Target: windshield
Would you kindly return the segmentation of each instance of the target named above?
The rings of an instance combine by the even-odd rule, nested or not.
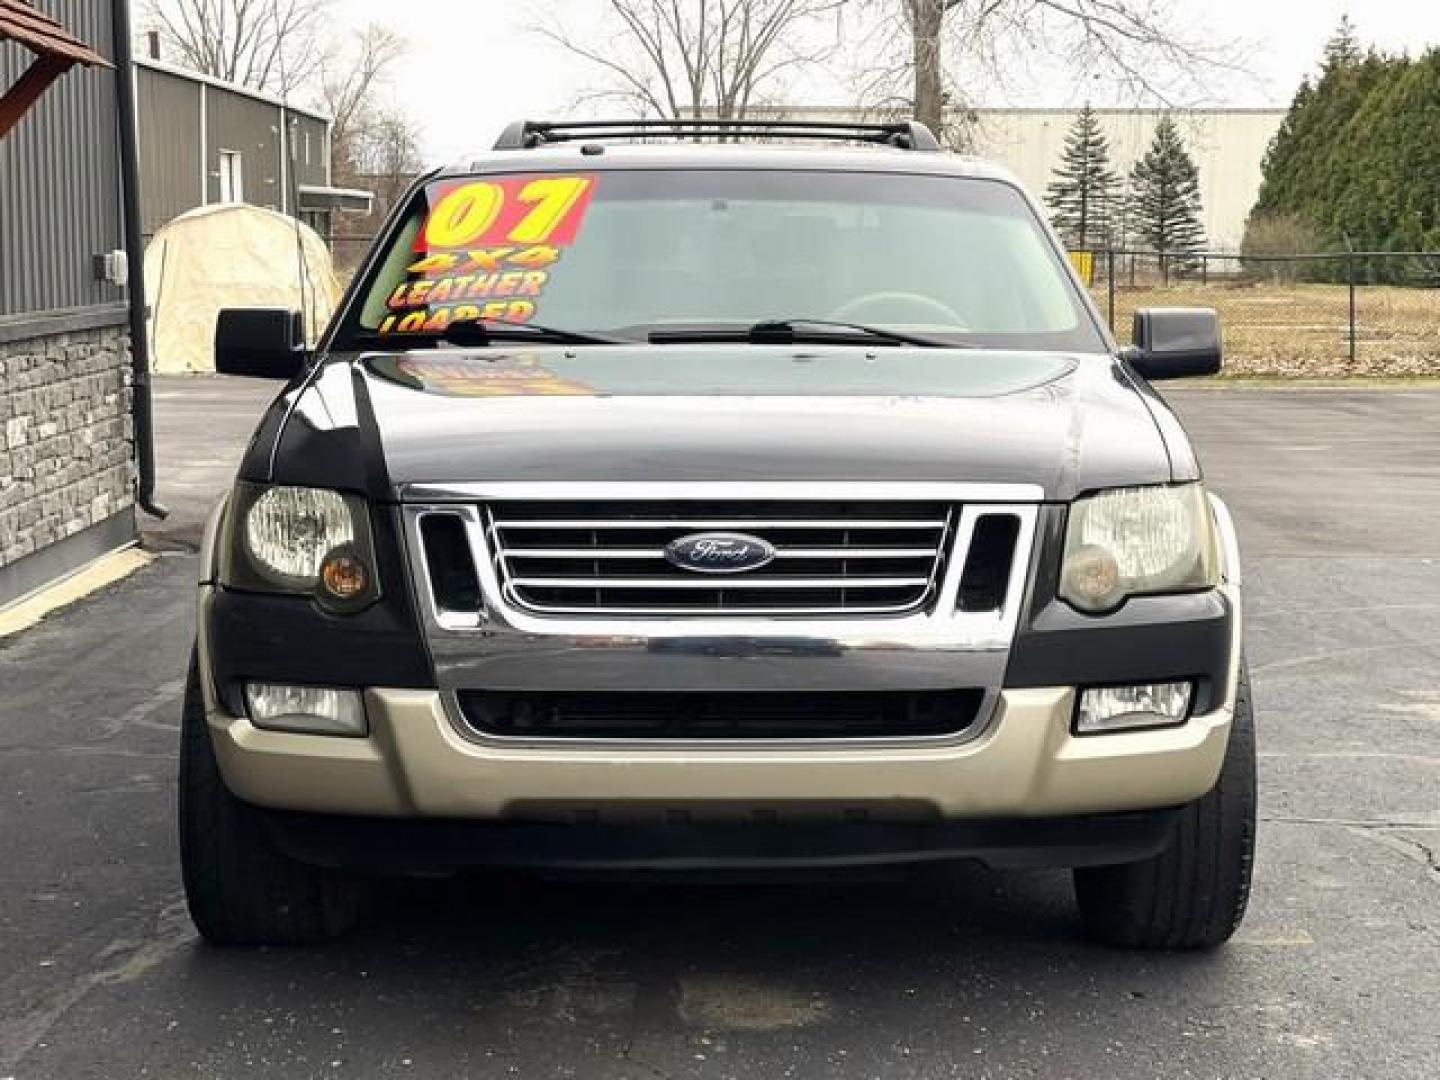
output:
[[[770,320],[791,322],[797,335],[863,333],[865,327],[924,335],[942,343],[1014,350],[1104,351],[1103,342],[1059,256],[1024,198],[1010,185],[990,180],[898,174],[730,169],[496,175],[436,182],[424,189],[361,290],[363,305],[342,336],[391,339],[401,348],[443,339],[448,326],[486,318],[519,337],[519,325],[630,339],[683,340],[685,333],[740,331]],[[858,324],[849,328],[803,325],[805,319]]]

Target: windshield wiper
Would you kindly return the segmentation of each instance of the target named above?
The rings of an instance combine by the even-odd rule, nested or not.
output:
[[[522,322],[500,318],[471,319],[452,323],[437,335],[440,340],[454,345],[465,346],[488,345],[492,340],[509,339],[530,339],[550,343],[588,345],[609,344],[635,344],[623,339],[552,327],[532,322]]]
[[[653,343],[670,343],[742,340],[757,344],[790,344],[800,340],[834,337],[833,334],[805,334],[801,328],[808,327],[841,332],[891,344],[930,348],[975,348],[971,345],[864,324],[820,318],[799,317],[763,320],[748,327],[665,328],[651,331],[647,338]]]
[[[466,320],[450,324],[446,329],[432,334],[361,332],[356,336],[368,345],[397,350],[445,345],[464,347],[487,346],[493,341],[530,340],[543,343],[584,345],[635,344],[635,340],[556,328],[530,322],[521,322],[504,319]]]
[[[882,341],[921,347],[954,347],[949,343],[940,339],[898,331],[866,324],[818,318],[801,317],[776,320],[766,320],[752,326],[749,331],[752,339],[774,333],[782,335],[788,333],[793,340],[797,326],[812,326],[854,332]]]

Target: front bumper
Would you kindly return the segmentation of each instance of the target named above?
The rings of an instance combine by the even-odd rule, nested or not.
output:
[[[1065,868],[1112,865],[1148,859],[1167,846],[1181,810],[1167,810],[1047,819],[1039,830],[1031,819],[1013,819],[923,823],[815,822],[780,825],[762,822],[563,824],[361,818],[265,811],[264,818],[284,852],[302,862],[353,871],[433,876],[478,866],[522,867],[570,871],[629,871],[798,870],[890,867],[949,860],[979,861],[995,868]]]
[[[217,756],[228,787],[241,799],[263,807],[338,815],[599,823],[645,815],[657,820],[867,819],[915,821],[1066,816],[1176,806],[1200,797],[1215,784],[1224,757],[1232,714],[1229,705],[1170,729],[1078,738],[1070,733],[1075,693],[1070,687],[1003,691],[984,735],[957,745],[869,748],[687,748],[495,745],[461,737],[436,691],[372,689],[365,694],[372,734],[359,740],[258,730],[249,720],[212,709],[209,715]]]
[[[248,803],[278,811],[368,819],[585,826],[644,821],[673,825],[738,822],[959,823],[1064,819],[1178,807],[1207,793],[1217,781],[1228,743],[1239,671],[1241,629],[1238,560],[1228,515],[1217,499],[1216,514],[1226,542],[1225,581],[1216,593],[1131,604],[1104,642],[1115,672],[1088,656],[1072,674],[1066,624],[1056,627],[1051,659],[1005,669],[1013,650],[914,634],[902,641],[854,624],[826,637],[793,638],[692,635],[649,640],[632,633],[544,635],[493,625],[473,635],[468,650],[427,633],[436,672],[429,687],[372,686],[364,692],[371,733],[357,740],[259,730],[232,705],[239,679],[365,685],[319,668],[290,674],[274,634],[255,652],[253,635],[237,634],[225,591],[208,585],[200,593],[200,647],[207,711],[218,761],[228,787]],[[536,742],[475,738],[452,714],[455,686],[518,690],[572,687],[832,690],[982,686],[988,691],[982,721],[962,739],[790,743],[785,745]],[[1077,684],[1165,678],[1173,674],[1198,676],[1197,714],[1180,727],[1077,738],[1071,732]],[[1176,611],[1193,611],[1196,619],[1158,659],[1135,661],[1154,626],[1174,626]],[[304,600],[284,601],[299,630],[314,621]],[[1222,641],[1199,669],[1195,644],[1218,633]],[[1038,680],[1057,669],[1065,672],[1054,684]]]

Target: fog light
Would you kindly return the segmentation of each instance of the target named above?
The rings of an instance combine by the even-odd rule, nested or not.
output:
[[[1077,734],[1092,734],[1180,725],[1187,719],[1194,687],[1189,681],[1085,689],[1081,695],[1075,729]]]
[[[329,735],[364,736],[368,729],[361,692],[352,690],[254,683],[245,686],[245,696],[252,723],[259,728],[277,731]]]

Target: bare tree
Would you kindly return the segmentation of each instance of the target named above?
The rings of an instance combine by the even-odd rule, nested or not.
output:
[[[938,131],[945,130],[946,112],[963,98],[962,83],[979,75],[989,82],[1006,82],[1008,72],[1038,54],[1062,60],[1073,70],[1116,80],[1131,92],[1169,102],[1175,90],[1202,72],[1223,68],[1236,69],[1236,42],[1208,42],[1180,22],[1172,6],[1148,0],[871,0],[870,9],[880,13],[878,37],[907,43],[906,54],[876,68],[876,83],[904,80],[915,117]]]
[[[318,81],[320,104],[331,117],[331,174],[335,184],[366,190],[374,196],[370,215],[339,213],[330,225],[337,262],[348,267],[359,260],[377,227],[422,167],[416,124],[393,99],[390,92],[395,69],[409,50],[409,41],[381,24],[367,24],[346,43],[323,58]]]
[[[193,70],[248,87],[287,96],[309,83],[318,71],[323,53],[321,42],[331,8],[331,0],[148,0],[144,15],[159,28],[166,43]]]
[[[909,33],[914,84],[913,105],[915,117],[938,132],[942,129],[945,103],[942,57],[942,43],[945,20],[959,5],[957,0],[902,0],[902,11]]]
[[[678,119],[704,112],[721,119],[743,119],[767,87],[774,85],[786,70],[817,61],[835,47],[812,31],[823,15],[837,13],[843,0],[605,0],[605,12],[614,32],[610,41],[588,42],[562,27],[540,26],[538,31],[603,72],[613,85],[600,96],[619,97],[645,113]]]
[[[388,88],[395,67],[408,50],[408,42],[389,28],[378,24],[368,24],[354,36],[349,46],[326,55],[321,62],[319,90],[322,105],[331,118],[332,171],[347,183],[358,174],[369,171],[361,159],[370,154],[376,125],[388,125],[394,130],[401,119],[383,104],[382,98]]]
[[[360,111],[353,120],[346,141],[343,158],[332,152],[332,174],[336,185],[367,190],[372,196],[371,213],[341,212],[332,219],[330,233],[337,265],[353,270],[368,249],[380,226],[423,168],[416,125],[410,117],[397,108],[376,105]]]
[[[364,177],[368,188],[373,192],[377,205],[388,208],[401,196],[422,168],[419,144],[415,134],[415,126],[409,117],[393,109],[370,116],[356,132],[352,151],[356,177]]]

